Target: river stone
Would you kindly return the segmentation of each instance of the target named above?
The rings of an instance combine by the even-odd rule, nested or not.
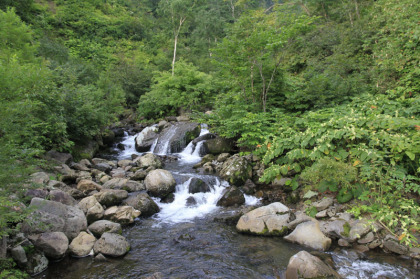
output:
[[[328,197],[324,197],[323,199],[317,202],[312,203],[312,207],[313,205],[317,210],[318,212],[322,211],[326,209],[332,205],[333,205],[334,201],[332,198]]]
[[[342,247],[348,247],[350,246],[349,242],[344,239],[339,239],[338,241],[338,245]]]
[[[117,257],[125,255],[130,249],[130,246],[127,240],[122,236],[118,234],[106,232],[102,234],[101,238],[97,241],[96,242],[94,246],[94,250],[95,254],[96,254],[100,253],[108,256]]]
[[[157,155],[151,153],[147,153],[135,159],[134,162],[137,166],[141,168],[146,169],[150,167],[153,167],[157,169],[162,168],[162,163],[160,159]]]
[[[144,185],[143,184],[136,181],[123,178],[113,178],[105,183],[102,187],[105,189],[120,189],[125,190],[128,192],[132,192],[141,191],[146,189]]]
[[[318,221],[310,221],[299,224],[294,231],[288,235],[283,238],[288,241],[297,243],[301,245],[309,247],[318,250],[326,251],[330,247],[331,243],[331,239],[325,236],[321,231],[319,225]]]
[[[184,204],[188,207],[189,207],[197,205],[197,201],[196,200],[193,196],[189,196],[186,200],[186,204]]]
[[[237,206],[241,205],[245,203],[245,199],[244,195],[237,187],[233,186],[230,187],[223,190],[221,198],[217,201],[217,206],[229,207],[230,206]]]
[[[296,211],[290,219],[292,220],[287,225],[287,226],[289,230],[293,230],[300,224],[308,221],[312,221],[313,219],[305,213],[301,211]]]
[[[99,164],[94,164],[93,167],[94,168],[100,171],[107,173],[109,173],[113,168],[110,164],[106,163],[97,163]]]
[[[119,166],[117,167],[122,167],[124,168],[128,166],[133,166],[134,164],[134,162],[130,160],[124,159],[126,160],[122,160],[118,161],[117,165]]]
[[[72,255],[78,257],[84,257],[89,255],[93,248],[96,241],[95,237],[85,232],[81,232],[70,244],[69,246],[69,250]]]
[[[69,153],[62,153],[54,150],[50,150],[45,154],[45,158],[49,160],[52,160],[61,164],[70,164],[73,160],[73,156]]]
[[[31,199],[35,197],[45,199],[48,195],[49,194],[48,190],[41,188],[37,189],[28,189],[25,194],[25,197],[31,198]]]
[[[83,192],[89,193],[89,192],[97,190],[98,191],[99,191],[103,188],[100,185],[91,180],[81,180],[77,185],[77,189]]]
[[[207,133],[207,134],[202,135],[195,138],[192,142],[195,146],[198,142],[202,141],[216,138],[216,135],[211,133]]]
[[[59,189],[50,191],[49,195],[49,199],[53,201],[63,203],[63,204],[73,206],[77,205],[77,201],[69,194],[61,190],[57,190]]]
[[[44,172],[37,172],[30,175],[30,182],[37,184],[48,184],[49,180],[50,180],[49,175]]]
[[[252,177],[252,167],[246,158],[237,156],[233,156],[224,162],[222,169],[220,171],[220,176],[227,181],[232,185],[238,186],[242,186],[246,181]]]
[[[300,252],[292,256],[289,261],[286,271],[286,279],[316,278],[326,278],[337,279],[342,278],[334,270],[317,257],[312,255],[305,251],[300,251]]]
[[[106,220],[101,220],[93,223],[88,227],[89,231],[95,236],[99,238],[101,237],[103,233],[107,232],[120,234],[122,233],[122,229],[121,224],[113,222]]]
[[[367,244],[373,241],[375,237],[374,236],[373,232],[370,232],[362,238],[357,241],[360,244]]]
[[[155,141],[158,137],[158,133],[157,135],[158,128],[154,126],[150,126],[152,127],[147,127],[142,130],[137,136],[135,139],[135,149],[139,152],[148,152]]]
[[[78,203],[78,207],[86,214],[89,209],[90,208],[94,206],[96,204],[100,204],[94,196],[90,196],[83,199]]]
[[[61,203],[36,198],[32,198],[29,209],[33,209],[32,214],[24,222],[22,226],[22,231],[28,234],[37,234],[47,232],[63,232],[70,240],[76,237],[82,230],[86,230],[87,226],[87,221],[83,211],[76,207],[65,205]]]
[[[43,252],[49,258],[55,260],[60,259],[64,256],[68,249],[69,241],[66,235],[62,232],[46,232],[39,235],[35,237],[32,241],[35,247]]]
[[[176,182],[174,178],[170,172],[166,170],[160,169],[151,171],[146,177],[145,180],[145,185],[148,192],[153,196],[162,198],[175,191]]]
[[[232,151],[233,147],[232,141],[230,140],[219,137],[215,137],[217,138],[210,139],[204,142],[204,146],[206,150],[207,153],[217,155],[223,153],[229,153]]]
[[[115,135],[113,131],[109,129],[105,129],[101,134],[101,139],[102,137],[103,144],[110,146],[114,143],[115,139]]]
[[[210,187],[207,183],[200,179],[195,177],[194,177],[192,178],[191,179],[188,188],[188,193],[194,194],[197,193],[201,193],[210,192],[211,188]]]
[[[251,211],[240,217],[240,218],[236,226],[237,230],[244,233],[248,233],[260,235],[284,235],[287,231],[287,224],[290,218],[289,208],[281,203],[276,202],[269,205],[260,207]]]
[[[359,239],[366,235],[372,228],[371,224],[366,220],[356,220],[355,222],[351,223],[351,229],[350,229],[348,238],[345,240],[348,240],[350,242],[354,242]]]
[[[140,211],[142,217],[148,217],[160,211],[159,207],[150,197],[147,193],[139,193],[139,194],[128,197],[123,203],[124,205],[128,205]]]
[[[84,165],[79,163],[73,163],[71,166],[73,169],[81,171],[89,171],[90,169]]]
[[[134,222],[134,218],[137,218],[142,213],[131,206],[114,206],[109,208],[104,212],[104,218],[111,221],[119,223],[123,225],[129,224]]]
[[[335,220],[321,221],[319,222],[321,231],[327,236],[333,239],[347,238],[350,230],[350,226],[348,222],[344,220],[340,219]]]
[[[25,250],[24,249],[21,245],[16,245],[18,246],[13,247],[10,251],[11,256],[13,259],[18,265],[18,266],[23,267],[27,264],[28,261]]]
[[[176,133],[170,139],[170,144],[169,142],[170,149],[170,153],[176,153],[180,152],[193,140],[200,135],[201,127],[198,123],[188,122],[179,122],[174,124],[176,127]],[[164,135],[166,129],[164,129],[161,134]],[[168,132],[170,132],[170,128],[168,128]]]
[[[383,243],[384,248],[387,250],[397,254],[404,255],[408,253],[409,249],[405,246],[399,243],[398,239],[390,235],[387,235],[384,240]]]
[[[224,162],[230,157],[231,157],[229,153],[223,153],[219,155],[218,155],[216,160],[218,160],[216,161],[222,163]]]
[[[12,256],[18,265],[20,267],[26,271],[29,275],[33,276],[40,273],[44,271],[48,268],[49,260],[45,257],[44,253],[35,249],[30,253],[26,253],[22,246],[17,246],[12,251]],[[20,258],[14,258],[18,256]]]
[[[102,205],[108,206],[112,206],[121,204],[122,201],[128,197],[128,192],[124,190],[119,190],[105,189],[100,192],[95,194],[94,195],[98,202]]]
[[[97,203],[90,207],[86,213],[86,218],[89,224],[94,222],[103,218],[104,214],[104,208],[98,203]]]
[[[146,170],[140,169],[141,170],[137,170],[130,178],[131,180],[138,181],[144,180],[148,173]]]

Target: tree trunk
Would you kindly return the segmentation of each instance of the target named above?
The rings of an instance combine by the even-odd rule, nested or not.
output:
[[[174,76],[175,64],[176,58],[177,46],[178,38],[182,25],[186,19],[186,17],[182,18],[181,16],[178,28],[174,32],[174,48],[172,64],[172,76]]]
[[[0,240],[0,259],[2,259],[6,258],[7,248],[7,236],[3,236]]]
[[[358,4],[357,0],[354,0],[356,12],[357,18],[360,19],[359,5]]]

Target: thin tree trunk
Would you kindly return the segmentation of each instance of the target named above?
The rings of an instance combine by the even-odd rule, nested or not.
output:
[[[349,10],[349,17],[351,24],[352,28],[354,26],[353,17],[351,12]]]
[[[180,18],[180,20],[179,25],[177,29],[174,33],[174,48],[172,64],[172,76],[174,76],[175,64],[176,58],[177,46],[178,38],[182,25],[186,19],[186,17],[182,18]]]
[[[234,4],[232,0],[230,0],[230,4],[232,13],[232,16],[234,20],[236,19],[235,16],[235,8]]]
[[[357,0],[354,0],[356,12],[357,18],[360,19],[359,5],[358,4]]]
[[[0,240],[0,259],[2,259],[6,258],[7,248],[7,238],[8,238],[7,236],[3,236]]]

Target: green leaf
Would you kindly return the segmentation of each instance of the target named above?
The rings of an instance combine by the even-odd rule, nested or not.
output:
[[[309,199],[313,197],[318,195],[318,193],[314,191],[310,190],[302,197],[305,199]]]
[[[407,151],[405,152],[406,154],[410,159],[411,160],[415,160],[415,154],[410,151]]]

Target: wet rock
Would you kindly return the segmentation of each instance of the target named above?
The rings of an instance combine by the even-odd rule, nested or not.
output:
[[[28,253],[26,253],[23,247],[19,245],[15,247],[11,250],[11,255],[12,257],[18,265],[20,267],[24,270],[31,275],[35,275],[40,273],[47,269],[49,262],[45,256],[43,252],[37,250],[33,247],[27,247]]]
[[[81,171],[89,171],[90,169],[84,165],[79,163],[73,163],[71,166],[73,169]]]
[[[241,187],[241,189],[244,193],[248,195],[252,195],[255,194],[256,190],[256,186],[254,182],[252,180],[248,179],[245,183],[243,187]]]
[[[153,196],[162,198],[175,191],[175,187],[176,183],[172,175],[169,171],[161,169],[151,171],[146,177],[145,180],[145,185],[148,192]]]
[[[114,206],[109,208],[104,212],[104,218],[111,221],[119,223],[123,225],[126,225],[134,222],[134,218],[137,218],[142,213],[131,206]]]
[[[211,190],[209,185],[199,178],[193,177],[190,182],[188,188],[188,193],[195,194],[193,193],[198,193],[203,192],[201,193],[210,192],[210,190]]]
[[[227,181],[232,185],[238,186],[242,186],[246,181],[252,177],[252,167],[247,160],[243,157],[236,156],[232,156],[224,163],[222,168],[220,172],[220,176]]]
[[[124,205],[128,205],[140,211],[142,217],[148,217],[160,211],[159,207],[150,197],[147,193],[141,193],[136,195],[128,197],[123,203]]]
[[[409,249],[405,246],[399,243],[398,239],[390,235],[387,235],[384,240],[383,243],[384,248],[389,251],[397,254],[404,255],[408,253]]]
[[[216,161],[222,163],[225,162],[231,155],[228,153],[223,153],[219,155],[218,155],[216,160],[218,160]]]
[[[86,230],[87,226],[87,221],[83,211],[76,207],[65,205],[61,203],[41,199],[37,198],[33,198],[29,207],[29,208],[34,210],[29,217],[24,222],[22,226],[22,231],[28,234],[37,234],[47,232],[62,232],[70,239],[75,238],[82,230]]]
[[[339,239],[338,241],[338,245],[342,247],[348,247],[350,246],[349,242],[344,239]]]
[[[91,180],[81,180],[77,185],[77,189],[83,192],[88,193],[95,190],[99,191],[103,188],[100,185]]]
[[[115,140],[115,134],[112,130],[108,129],[105,129],[101,134],[102,139],[103,143],[104,144],[111,147]]]
[[[214,165],[210,162],[206,163],[203,166],[203,171],[206,173],[215,173],[215,169]]]
[[[374,236],[373,232],[370,232],[362,238],[357,241],[360,244],[366,244],[372,242],[374,240]]]
[[[100,253],[108,256],[117,257],[125,255],[130,249],[130,246],[127,240],[122,235],[106,232],[105,232],[98,241],[97,240],[94,246],[94,250],[96,254]]]
[[[113,168],[110,164],[106,163],[97,163],[99,164],[94,164],[93,167],[94,168],[100,171],[107,173],[109,173]]]
[[[121,224],[109,221],[110,220],[101,220],[93,223],[88,227],[89,231],[95,236],[99,238],[101,237],[103,233],[107,232],[120,234],[122,233],[122,229]]]
[[[197,202],[193,196],[191,196],[187,198],[186,202],[186,206],[191,207],[189,206],[194,206],[198,203]]]
[[[119,160],[117,164],[119,168],[120,167],[124,167],[122,168],[129,166],[133,166],[135,165],[133,161],[129,160],[120,160],[120,162]]]
[[[350,242],[354,242],[359,239],[366,235],[372,228],[371,224],[366,220],[357,220],[351,224],[351,228],[349,232],[349,235],[347,239]]]
[[[245,203],[245,199],[244,195],[237,187],[233,186],[223,190],[221,198],[217,201],[217,206],[229,207],[230,206],[237,206],[241,205]]]
[[[300,224],[308,221],[312,221],[314,219],[312,218],[301,211],[296,211],[291,217],[289,222],[287,225],[287,226],[289,230],[293,230]]]
[[[98,202],[94,196],[90,196],[83,199],[79,202],[78,206],[86,215],[86,216],[88,223],[92,223],[100,219],[104,216],[104,210],[100,203]]]
[[[330,247],[331,243],[331,239],[325,236],[321,231],[319,225],[318,221],[310,221],[299,224],[291,234],[290,234],[283,238],[288,241],[297,243],[314,249],[319,250],[325,251]]]
[[[159,157],[154,154],[150,153],[147,153],[135,159],[134,162],[138,167],[145,169],[152,167],[156,169],[162,168],[163,165],[162,162]]]
[[[100,253],[93,259],[97,262],[104,262],[108,261],[107,258],[102,254]]]
[[[205,148],[207,153],[216,155],[218,154],[225,153],[229,153],[232,151],[233,147],[232,141],[219,137],[215,137],[217,138],[207,140],[204,144],[204,148]]]
[[[354,248],[353,249],[360,253],[365,253],[369,251],[369,250],[368,246],[364,245],[356,245],[352,247]]]
[[[49,175],[44,172],[38,172],[30,175],[30,182],[34,183],[35,184],[48,184],[49,180],[50,180]]]
[[[266,206],[260,207],[249,212],[242,216],[239,220],[236,226],[237,230],[241,232],[254,234],[261,235],[283,235],[288,231],[287,224],[290,219],[289,208],[282,204],[278,202]]]
[[[206,133],[208,134],[205,134],[196,138],[195,138],[192,142],[195,146],[198,142],[211,139],[216,138],[216,135],[211,133]]]
[[[69,194],[61,190],[51,190],[49,194],[49,199],[53,201],[62,203],[66,205],[73,206],[77,205],[77,201]]]
[[[322,211],[326,209],[332,205],[333,205],[334,201],[333,199],[329,197],[326,197],[321,200],[317,202],[315,202],[311,205],[314,206],[318,211]]]
[[[35,247],[43,252],[48,258],[56,260],[63,258],[67,251],[69,243],[67,236],[62,232],[45,232],[47,233],[42,233],[34,238],[32,241]]]
[[[139,152],[148,152],[155,141],[158,137],[158,136],[157,132],[158,128],[153,126],[151,127],[147,127],[141,131],[137,137],[135,139],[135,149]]]
[[[108,206],[112,206],[121,204],[122,201],[128,197],[128,192],[124,190],[120,190],[104,189],[104,190],[98,193],[94,194],[94,195],[98,202],[102,205]]]
[[[147,175],[147,171],[142,169],[141,170],[137,170],[130,178],[131,180],[138,181],[144,180]]]
[[[124,170],[120,169],[113,169],[110,173],[111,177],[114,178],[125,178],[126,174],[126,172]]]
[[[369,249],[371,249],[371,250],[376,248],[380,246],[382,243],[382,241],[378,239],[373,240],[371,243],[368,244]]]
[[[78,257],[84,257],[89,255],[93,248],[96,241],[95,237],[85,232],[81,232],[70,244],[69,246],[69,250],[72,255]]]
[[[348,222],[344,220],[340,219],[337,220],[329,221],[320,221],[320,227],[322,232],[329,237],[335,239],[343,238],[347,238],[349,235],[350,230],[350,226]]]
[[[290,258],[287,268],[286,273],[286,279],[314,278],[338,278],[336,279],[342,278],[334,270],[317,257],[314,256],[305,251],[301,251]]]

